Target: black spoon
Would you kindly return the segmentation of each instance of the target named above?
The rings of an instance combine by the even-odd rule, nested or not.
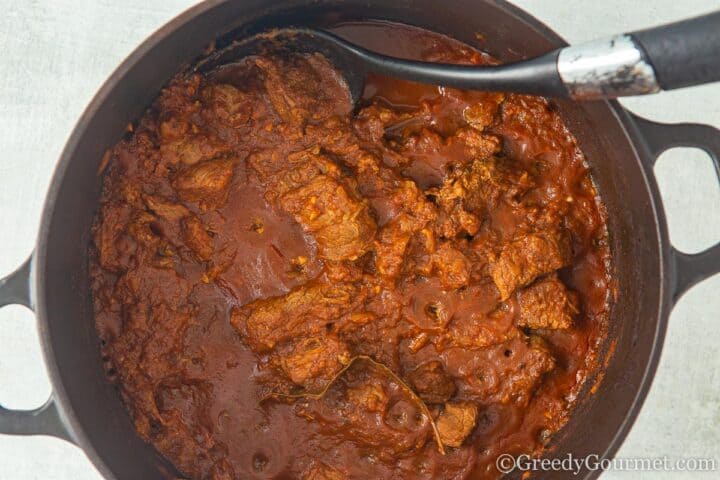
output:
[[[279,53],[320,53],[327,57],[344,76],[355,102],[360,98],[367,74],[372,72],[412,81],[475,90],[513,92],[585,100],[647,94],[712,82],[720,80],[720,10],[710,14],[666,25],[556,50],[539,57],[499,66],[476,66],[433,63],[399,59],[369,51],[327,32],[305,28],[287,28],[249,37],[211,55],[196,67],[202,72],[251,55]]]

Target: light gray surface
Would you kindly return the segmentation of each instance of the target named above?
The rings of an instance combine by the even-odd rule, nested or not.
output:
[[[56,159],[84,107],[111,72],[144,38],[194,2],[190,0],[36,0],[30,1],[0,0],[0,141],[0,276],[11,271],[32,252],[42,204]],[[720,358],[717,354],[717,322],[720,316],[719,276],[689,291],[673,312],[659,370],[643,411],[618,455],[624,457],[720,457]],[[720,8],[720,0],[604,0],[516,0],[518,4],[548,24],[568,40],[574,43],[693,15]],[[664,154],[656,168],[668,212],[672,239],[682,251],[700,251],[720,239],[720,189],[707,157],[697,151],[680,149]],[[0,310],[0,403],[8,407],[29,408],[42,404],[51,389],[44,372],[32,315],[19,306]],[[62,441],[44,437],[20,438],[0,435],[0,480],[58,479],[89,480],[101,478],[80,450]],[[696,121],[720,126],[720,84],[624,101],[635,112],[659,121]],[[716,474],[640,473],[611,472],[602,478],[715,478]]]

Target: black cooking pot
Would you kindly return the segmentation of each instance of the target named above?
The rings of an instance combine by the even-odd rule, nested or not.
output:
[[[200,55],[214,39],[220,48],[232,39],[271,27],[299,24],[326,26],[346,21],[387,20],[414,25],[445,34],[481,48],[505,61],[534,56],[566,44],[560,37],[527,14],[500,0],[285,0],[211,0],[188,11],[150,37],[115,72],[92,101],[75,128],[60,159],[47,199],[35,253],[21,268],[0,282],[0,305],[23,304],[36,311],[45,357],[54,389],[53,397],[41,408],[31,411],[12,411],[0,408],[0,433],[53,435],[79,445],[107,479],[155,479],[173,475],[173,469],[138,437],[114,387],[105,380],[88,283],[88,247],[90,228],[99,201],[98,165],[106,149],[118,142],[127,124],[140,116],[166,82]],[[603,381],[595,394],[584,394],[567,426],[555,436],[547,456],[562,457],[571,452],[577,457],[594,454],[609,458],[617,451],[635,419],[648,390],[658,362],[669,313],[680,295],[694,284],[720,270],[720,244],[695,256],[680,253],[670,245],[661,201],[653,174],[653,165],[660,152],[676,146],[698,147],[710,153],[720,174],[720,131],[706,125],[663,125],[636,117],[615,102],[559,103],[560,110],[586,156],[607,209],[617,287],[617,299],[612,310]],[[544,472],[543,478],[564,478],[565,472]],[[583,469],[581,477],[596,478],[600,472]],[[478,30],[486,40],[478,45]]]

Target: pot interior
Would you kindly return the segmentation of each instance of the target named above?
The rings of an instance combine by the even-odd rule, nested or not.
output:
[[[234,38],[270,28],[298,24],[332,25],[348,21],[383,20],[409,24],[442,33],[508,61],[537,55],[562,45],[562,40],[535,20],[511,6],[492,0],[449,0],[441,3],[431,0],[386,2],[381,0],[318,1],[281,0],[270,5],[262,0],[250,0],[242,2],[218,1],[202,4],[159,31],[124,63],[103,88],[80,121],[63,154],[47,200],[36,258],[36,294],[40,326],[46,349],[47,361],[63,414],[83,449],[107,478],[152,479],[173,475],[173,469],[137,436],[115,388],[107,382],[103,373],[87,277],[89,232],[97,208],[101,184],[97,171],[104,152],[122,137],[125,126],[140,116],[171,76],[193,62],[214,39],[220,49]],[[619,107],[603,102],[579,104],[558,101],[559,110],[585,153],[601,196],[606,205],[618,291],[611,315],[608,338],[601,355],[607,361],[598,378],[587,379],[585,392],[567,426],[553,438],[548,456],[557,457],[613,454],[625,436],[646,391],[663,330],[661,316],[664,305],[662,259],[664,219],[659,216],[653,194],[654,187],[622,122],[629,122]],[[563,472],[543,472],[543,478],[565,478]],[[590,479],[598,473],[584,472]]]

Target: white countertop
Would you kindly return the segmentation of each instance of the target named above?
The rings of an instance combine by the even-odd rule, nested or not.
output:
[[[45,193],[57,158],[81,111],[114,68],[147,36],[196,1],[188,0],[0,0],[0,151],[0,276],[10,272],[32,252]],[[720,358],[715,334],[720,326],[720,275],[694,288],[679,303],[672,314],[660,366],[644,407],[618,457],[714,457],[720,463]],[[720,8],[720,0],[573,0],[515,0],[517,4],[542,20],[572,43],[683,18]],[[708,157],[696,150],[676,149],[663,155],[656,168],[669,219],[672,240],[679,249],[694,253],[720,240],[720,188]],[[13,305],[0,311],[0,404],[13,408],[32,408],[44,402],[51,389],[44,370],[32,313]],[[100,480],[99,474],[79,449],[63,441],[45,437],[12,437],[0,435],[0,480]],[[692,121],[720,126],[720,84],[623,101],[632,111],[652,119],[669,122]],[[719,473],[607,472],[602,478],[666,479],[713,478]]]

